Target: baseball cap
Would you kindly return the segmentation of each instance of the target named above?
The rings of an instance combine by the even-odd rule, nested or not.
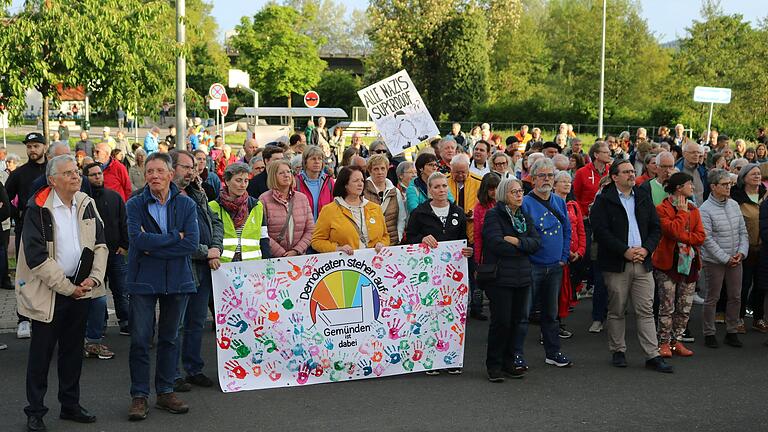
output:
[[[27,134],[24,140],[23,141],[24,145],[32,142],[44,144],[46,142],[44,137],[42,133],[36,132],[32,132],[28,134]]]

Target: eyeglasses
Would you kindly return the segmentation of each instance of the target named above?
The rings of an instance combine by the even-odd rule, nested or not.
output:
[[[514,195],[524,195],[524,190],[522,189],[512,189],[508,192]]]
[[[731,188],[732,186],[733,185],[729,182],[727,183],[717,183],[718,186],[726,188]]]
[[[657,165],[658,168],[665,169],[673,169],[674,167],[674,165]]]
[[[506,161],[502,161],[500,162],[494,162],[494,166],[504,166],[508,165],[508,162]]]
[[[436,167],[438,166],[437,162],[432,162],[425,164],[425,167]]]
[[[75,170],[77,169],[73,170],[70,170],[59,173],[58,174],[64,177],[69,177],[71,178],[80,177],[80,173],[79,170]]]
[[[555,174],[553,173],[539,173],[541,174],[536,174],[536,177],[539,179],[549,179],[554,178]]]
[[[387,150],[383,149],[379,150],[374,151],[375,154],[386,154],[387,152]]]

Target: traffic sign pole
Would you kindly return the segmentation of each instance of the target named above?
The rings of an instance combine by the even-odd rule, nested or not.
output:
[[[705,145],[709,145],[710,144],[711,126],[712,121],[713,113],[714,102],[710,102],[710,109],[708,122],[707,131],[707,141]]]

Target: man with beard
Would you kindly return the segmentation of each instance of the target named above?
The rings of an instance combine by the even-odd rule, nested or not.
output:
[[[530,173],[534,188],[523,200],[522,209],[535,223],[534,225],[542,238],[542,246],[538,251],[530,255],[532,269],[531,278],[534,305],[541,303],[540,325],[546,356],[545,363],[560,367],[568,367],[572,365],[571,360],[560,351],[560,329],[558,321],[558,297],[560,292],[563,274],[563,267],[568,263],[570,256],[570,248],[571,228],[564,200],[552,192],[554,181],[555,166],[550,158],[541,158],[531,166]],[[523,324],[527,328],[528,318],[524,317]]]
[[[208,161],[207,154],[202,150],[199,149],[194,151],[195,166],[202,190],[204,191],[209,201],[213,201],[218,197],[221,186],[221,181],[216,173],[209,171],[207,161]]]
[[[121,335],[129,335],[128,320],[129,306],[128,297],[125,291],[125,282],[127,269],[124,255],[128,248],[128,241],[126,215],[124,202],[120,194],[104,186],[104,176],[100,163],[94,162],[84,167],[83,172],[91,186],[91,198],[95,201],[98,212],[104,224],[105,230],[105,241],[109,252],[105,275],[109,282],[109,287],[112,292]],[[110,359],[115,355],[105,345],[101,344],[104,332],[104,318],[107,307],[107,298],[105,296],[91,301],[86,331],[85,356],[103,359]]]
[[[171,153],[174,170],[173,182],[183,194],[193,199],[196,203],[197,219],[200,237],[197,249],[191,256],[193,265],[193,276],[197,285],[197,292],[189,295],[182,323],[183,333],[180,333],[178,342],[180,359],[187,377],[183,379],[179,368],[173,386],[176,392],[185,392],[190,390],[192,384],[203,387],[212,387],[213,381],[202,373],[204,363],[201,355],[202,333],[207,315],[209,299],[212,294],[211,270],[217,270],[220,265],[220,258],[223,247],[223,223],[208,205],[208,198],[200,186],[201,182],[197,174],[194,155],[188,151],[179,150]]]
[[[14,170],[9,177],[5,185],[7,190],[9,202],[18,197],[15,231],[15,249],[18,256],[20,240],[23,227],[24,215],[28,200],[36,190],[31,187],[40,176],[44,177],[47,163],[45,137],[39,132],[28,133],[23,141],[26,147],[28,162]],[[17,338],[29,338],[31,334],[30,320],[18,314]]]

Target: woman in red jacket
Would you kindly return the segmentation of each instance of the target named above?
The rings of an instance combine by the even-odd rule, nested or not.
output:
[[[693,179],[689,174],[680,172],[672,175],[665,184],[665,191],[670,195],[656,207],[662,229],[662,237],[652,257],[654,269],[654,277],[659,295],[659,319],[658,330],[660,346],[659,352],[662,357],[672,357],[673,353],[682,356],[690,356],[694,353],[676,339],[686,330],[696,284],[700,274],[701,262],[699,248],[704,243],[705,233],[699,210],[689,200],[693,195]]]
[[[493,172],[489,172],[483,176],[482,180],[477,193],[478,201],[473,210],[473,219],[474,229],[473,233],[474,241],[474,259],[477,264],[482,264],[482,234],[485,216],[487,211],[494,207],[496,203],[495,197],[496,191],[501,179],[499,175]]]
[[[570,173],[566,171],[561,171],[556,174],[554,182],[554,192],[566,201],[566,206],[571,227],[571,238],[569,264],[563,267],[563,275],[561,289],[559,298],[558,317],[560,320],[560,330],[559,334],[561,338],[569,338],[573,335],[570,331],[566,330],[563,321],[568,315],[574,296],[573,289],[576,283],[571,276],[571,267],[573,263],[578,261],[584,256],[586,248],[586,238],[582,215],[579,204],[573,198],[571,194],[572,180]]]

